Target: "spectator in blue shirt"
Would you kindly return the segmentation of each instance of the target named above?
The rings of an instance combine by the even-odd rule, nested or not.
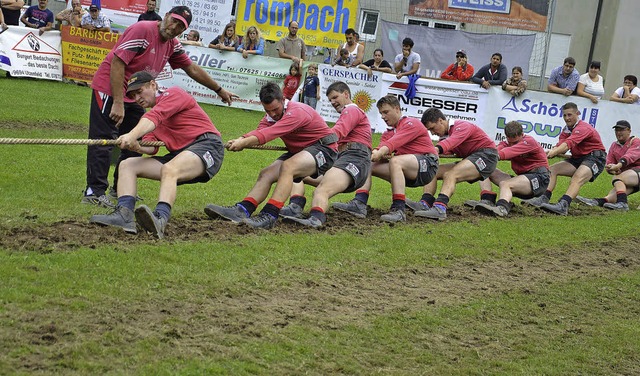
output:
[[[20,19],[23,24],[30,28],[39,29],[39,35],[42,35],[45,31],[52,30],[54,21],[54,16],[52,12],[47,9],[48,0],[38,0],[38,5],[35,5],[28,8]]]
[[[580,77],[579,72],[574,68],[576,63],[575,59],[571,57],[566,57],[562,66],[554,68],[551,72],[548,82],[547,91],[560,94],[567,96],[574,94],[576,90]]]
[[[246,36],[243,39],[242,43],[238,46],[237,51],[242,53],[243,58],[247,58],[249,54],[259,55],[263,55],[265,43],[264,39],[262,39],[261,34],[258,28],[254,26],[250,26],[247,30]]]
[[[492,55],[490,63],[480,68],[474,75],[471,80],[473,82],[488,90],[493,85],[501,85],[507,78],[507,67],[501,63],[502,59],[502,55],[496,52]]]

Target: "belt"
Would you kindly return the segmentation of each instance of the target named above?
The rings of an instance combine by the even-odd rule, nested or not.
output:
[[[195,141],[198,141],[204,139],[210,139],[218,136],[211,132],[207,132],[197,137]]]
[[[338,150],[340,152],[350,149],[354,150],[369,151],[370,149],[367,145],[357,142],[350,142],[339,145]]]
[[[329,145],[337,142],[338,140],[338,136],[334,133],[332,133],[330,134],[319,139],[320,140],[316,141],[322,145]]]
[[[546,167],[539,167],[537,168],[532,169],[528,171],[526,172],[528,173],[548,173],[550,172],[548,168]]]
[[[596,150],[590,153],[592,156],[599,157],[606,157],[606,152],[605,152],[601,150]]]

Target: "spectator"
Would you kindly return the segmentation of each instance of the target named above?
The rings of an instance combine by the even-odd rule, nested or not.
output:
[[[603,77],[599,75],[601,64],[599,61],[592,61],[589,67],[589,71],[585,74],[581,75],[577,86],[577,95],[588,98],[595,104],[601,99],[604,94]]]
[[[450,65],[442,72],[440,77],[441,79],[461,81],[469,81],[474,73],[474,69],[472,65],[468,64],[468,60],[467,55],[465,50],[462,49],[457,51],[456,56],[456,62]]]
[[[316,110],[317,103],[320,99],[320,82],[317,73],[318,68],[317,64],[311,64],[308,68],[308,73],[305,79],[303,87],[303,102]]]
[[[146,4],[146,10],[145,12],[140,14],[138,18],[138,21],[161,21],[162,17],[157,13],[156,12],[156,0],[148,0]]]
[[[30,6],[25,12],[19,20],[29,28],[39,29],[39,35],[42,35],[45,31],[52,30],[54,21],[54,16],[52,12],[47,9],[48,0],[38,0],[38,5]]]
[[[334,65],[337,65],[347,67],[351,67],[351,57],[348,50],[346,48],[342,48],[339,52],[339,55],[334,62]]]
[[[576,90],[580,77],[579,72],[574,68],[576,63],[572,57],[566,57],[562,66],[557,67],[552,70],[549,76],[547,90],[550,92],[561,94],[567,96],[572,95]]]
[[[216,37],[208,46],[210,48],[231,51],[235,51],[239,43],[239,39],[235,32],[235,23],[231,22],[226,25],[224,30],[222,34]]]
[[[109,32],[111,31],[110,24],[110,20],[104,15],[100,14],[100,7],[93,3],[89,8],[89,14],[83,15],[81,23],[81,28],[96,31]]]
[[[283,91],[284,98],[291,101],[300,84],[301,78],[301,73],[299,69],[298,63],[293,62],[290,67],[289,74],[285,78],[282,91]]]
[[[263,55],[265,43],[258,28],[254,26],[252,26],[247,29],[247,33],[242,43],[238,46],[237,51],[242,53],[243,58],[247,58],[249,54],[258,55]]]
[[[525,92],[527,88],[527,81],[523,79],[523,72],[521,67],[515,66],[512,70],[512,77],[508,78],[502,85],[502,89],[508,92],[513,96],[518,96]]]
[[[402,42],[402,52],[395,57],[395,61],[394,68],[396,72],[396,76],[399,80],[403,76],[409,76],[418,73],[419,67],[421,60],[421,56],[417,53],[412,51],[414,44],[413,39],[406,37]]]
[[[87,14],[87,11],[82,8],[80,0],[72,0],[71,4],[71,8],[63,10],[56,15],[55,18],[58,21],[63,25],[70,25],[76,27],[80,27],[82,17]]]
[[[378,71],[386,73],[392,73],[393,71],[391,65],[387,61],[383,59],[383,54],[384,54],[382,49],[376,49],[373,54],[373,58],[368,60],[362,64],[359,65],[359,68],[367,70],[369,76],[371,76],[373,71]]]
[[[640,105],[640,90],[637,86],[637,77],[633,75],[626,75],[623,82],[623,86],[619,88],[614,92],[610,98],[611,101],[630,104]]]
[[[4,31],[4,30],[8,29],[8,27],[5,22],[3,12],[0,11],[0,32]]]
[[[613,175],[613,179],[612,183],[613,187],[605,197],[592,199],[579,196],[576,197],[577,200],[590,206],[600,206],[609,209],[627,211],[629,208],[627,198],[628,195],[635,193],[639,190],[640,176],[640,139],[631,135],[631,126],[629,122],[625,120],[620,120],[614,125],[616,140],[611,145],[607,155],[605,169],[609,174]]]
[[[190,30],[186,37],[185,38],[180,40],[181,44],[186,45],[200,46],[204,46],[204,45],[200,39],[200,35],[198,31],[196,30]]]
[[[2,0],[1,3],[2,14],[4,18],[4,22],[6,25],[19,26],[21,11],[22,7],[24,7],[25,3],[23,0]]]
[[[502,59],[502,55],[499,53],[494,53],[491,58],[491,62],[478,70],[472,78],[472,82],[479,84],[483,88],[488,90],[493,85],[502,85],[507,77],[507,67],[501,63]]]
[[[345,32],[345,40],[347,41],[336,49],[340,54],[342,58],[342,51],[346,49],[349,57],[349,65],[344,65],[347,66],[356,67],[362,63],[364,56],[364,46],[358,43],[358,39],[357,34],[353,28],[348,28]],[[335,63],[341,65],[341,64]]]
[[[303,40],[297,36],[298,29],[299,27],[297,21],[291,21],[288,26],[289,34],[276,43],[276,49],[278,52],[280,58],[290,59],[299,65],[299,69],[302,69],[302,63],[305,57],[306,47],[304,40]]]

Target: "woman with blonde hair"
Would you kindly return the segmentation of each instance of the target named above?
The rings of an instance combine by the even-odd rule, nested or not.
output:
[[[264,51],[264,47],[265,43],[261,36],[260,30],[256,26],[252,26],[247,29],[246,35],[244,38],[242,44],[238,45],[237,51],[242,53],[243,58],[247,58],[249,54],[259,55],[263,55]]]
[[[225,26],[223,33],[214,39],[208,46],[209,48],[213,48],[222,50],[235,51],[239,43],[239,39],[235,31],[236,24],[232,22]]]

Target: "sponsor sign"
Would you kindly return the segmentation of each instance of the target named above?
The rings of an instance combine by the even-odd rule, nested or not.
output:
[[[40,36],[38,30],[30,28],[12,26],[3,33],[0,39],[0,68],[9,72],[12,76],[21,77],[21,76],[45,79],[58,81],[62,80],[62,65],[61,42],[60,33],[57,31],[49,31]]]
[[[91,83],[93,77],[99,66],[109,52],[115,45],[119,37],[119,34],[95,31],[69,26],[63,26],[61,29],[63,65],[63,74],[65,78]]]
[[[200,34],[202,42],[206,46],[224,31],[224,27],[230,22],[233,4],[233,0],[165,0],[160,3],[160,9],[159,14],[163,17],[172,7],[181,5],[190,7],[192,14],[192,21],[189,27],[185,32],[185,37],[188,30],[197,30]]]

